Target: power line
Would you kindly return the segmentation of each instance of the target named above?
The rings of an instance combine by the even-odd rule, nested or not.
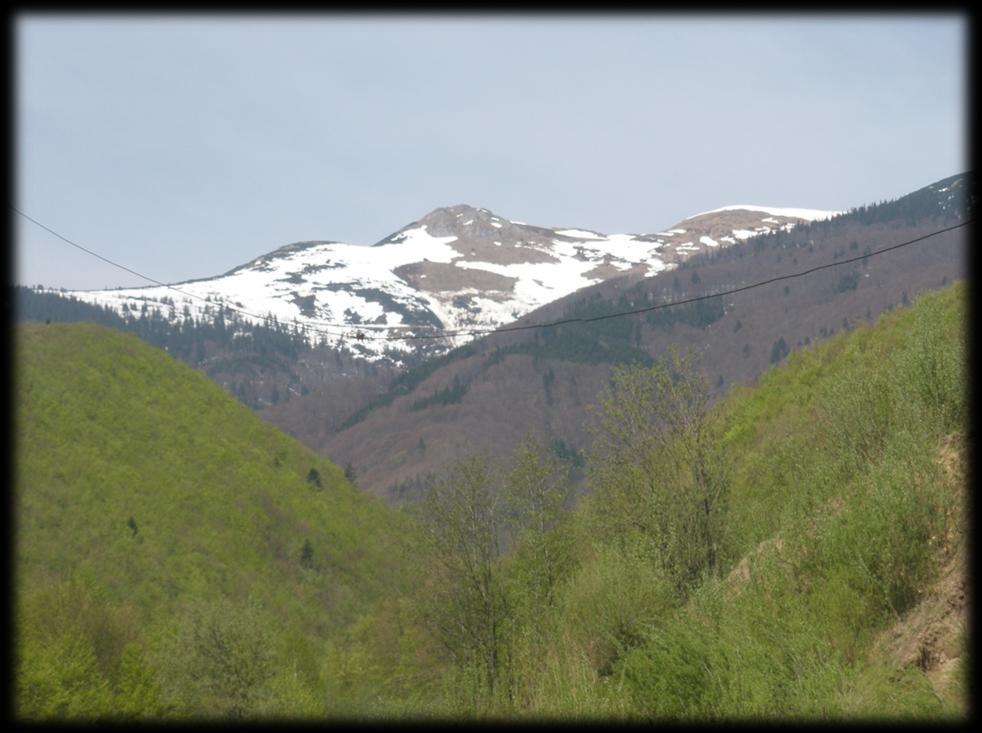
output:
[[[28,220],[70,245],[79,249],[107,263],[155,284],[166,288],[186,297],[194,298],[211,304],[215,301],[199,295],[181,290],[173,286],[150,277],[112,260],[75,242],[19,210],[15,206],[10,206],[13,211]],[[265,317],[231,306],[219,300],[220,304],[233,311],[263,321]],[[311,329],[318,333],[334,336],[343,336],[343,334],[335,334],[317,329]],[[349,325],[337,324],[340,327],[349,329]]]
[[[544,323],[504,326],[496,328],[445,329],[435,333],[412,334],[401,336],[363,334],[362,329],[374,328],[391,330],[401,328],[415,328],[407,325],[349,324],[334,324],[316,321],[307,322],[357,330],[357,340],[388,340],[393,341],[450,338],[462,335],[476,336],[553,327],[575,323],[587,323],[639,314],[733,294],[778,282],[805,276],[812,273],[862,260],[917,243],[941,234],[967,226],[975,221],[970,219],[961,223],[909,240],[850,258],[820,265],[798,272],[778,276],[750,284],[717,292],[630,310],[590,317],[574,317]],[[148,281],[183,295],[210,303],[216,302],[192,293],[186,292],[115,262],[71,240],[12,206],[13,211],[67,243],[105,262]],[[230,310],[264,322],[265,317],[219,302]],[[337,337],[345,335],[305,326],[306,329],[315,333]]]
[[[864,259],[916,243],[943,233],[969,225],[974,220],[968,220],[959,224],[924,235],[920,237],[854,257],[817,266],[795,273],[778,276],[751,284],[718,292],[626,311],[586,318],[572,318],[541,324],[506,326],[489,332],[502,332],[554,326],[577,322],[588,323],[628,315],[634,315],[660,309],[728,295],[748,290],[781,281],[804,276],[820,270],[839,266]]]

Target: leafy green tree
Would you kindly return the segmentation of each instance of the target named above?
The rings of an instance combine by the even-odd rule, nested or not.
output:
[[[22,641],[19,650],[15,697],[16,717],[31,720],[75,718],[88,719],[106,717],[112,710],[112,691],[109,681],[100,673],[93,642],[75,629],[54,638],[44,639],[32,636]]]
[[[117,685],[113,703],[114,715],[123,718],[159,718],[168,712],[160,697],[160,686],[155,674],[146,657],[143,647],[136,643],[130,643],[123,649]]]
[[[648,538],[659,560],[672,570],[678,590],[683,593],[705,573],[718,573],[720,545],[728,502],[728,481],[724,458],[710,418],[707,378],[697,369],[691,352],[683,356],[673,348],[668,357],[647,368],[615,367],[611,384],[600,399],[599,418],[593,427],[595,439],[590,471],[594,484],[606,491],[611,503],[607,531],[614,538],[637,532]]]
[[[561,516],[570,492],[568,468],[560,464],[555,453],[530,437],[526,437],[516,451],[515,465],[505,479],[504,497],[516,536],[524,540],[529,545],[529,552],[535,560],[536,583],[533,591],[545,604],[552,601],[557,580],[556,553],[548,533]]]
[[[222,718],[255,718],[258,701],[266,696],[265,686],[275,671],[271,635],[272,622],[255,603],[236,603],[223,598],[213,603],[194,602],[186,611],[161,649],[159,662],[163,697],[180,712],[195,716]]]

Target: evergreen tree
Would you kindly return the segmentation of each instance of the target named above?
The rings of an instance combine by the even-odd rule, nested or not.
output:
[[[314,554],[312,546],[308,538],[305,541],[301,551],[300,562],[302,567],[309,569],[313,567],[313,558]]]
[[[773,343],[770,359],[770,363],[774,364],[778,362],[788,355],[789,350],[783,336]]]

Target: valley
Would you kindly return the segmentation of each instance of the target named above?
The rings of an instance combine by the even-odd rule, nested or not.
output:
[[[968,456],[966,222],[974,207],[967,176],[954,176],[898,199],[689,253],[653,273],[630,269],[531,310],[502,329],[403,366],[318,342],[270,317],[257,325],[221,309],[212,322],[189,316],[175,323],[151,307],[135,318],[50,291],[15,291],[21,322],[15,329],[16,714],[29,720],[560,720],[593,717],[630,721],[750,719],[961,719],[968,707],[965,464]]]

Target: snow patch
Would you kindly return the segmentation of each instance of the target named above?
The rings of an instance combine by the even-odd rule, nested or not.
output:
[[[776,216],[796,218],[812,221],[832,218],[845,212],[802,208],[768,207],[753,205],[730,205],[692,215],[686,219],[691,219],[708,214],[726,211],[744,210],[764,213]]]
[[[582,239],[601,240],[605,238],[604,236],[591,231],[574,229],[566,229],[564,230],[555,230],[555,233],[564,236],[574,238]]]

